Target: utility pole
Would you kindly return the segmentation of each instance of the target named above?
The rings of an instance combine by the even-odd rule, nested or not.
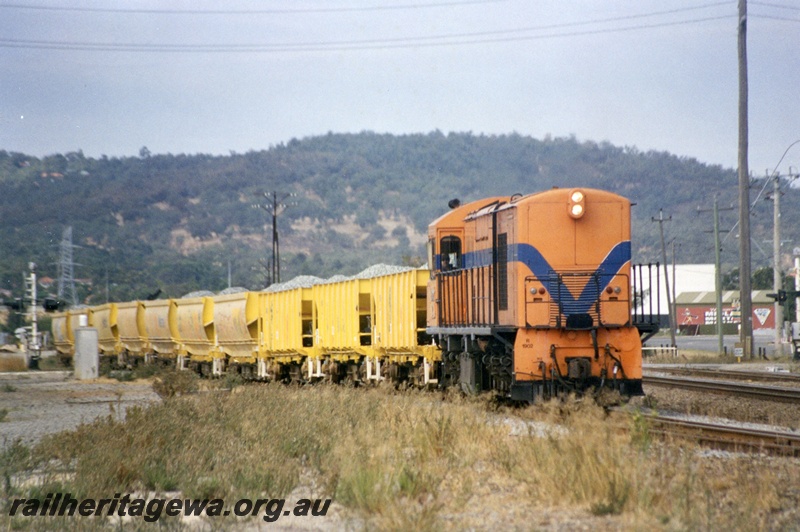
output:
[[[669,273],[667,267],[667,261],[666,248],[663,229],[663,223],[667,221],[671,221],[671,216],[665,219],[663,216],[663,209],[660,209],[659,218],[652,217],[651,220],[659,223],[660,234],[662,253],[662,260],[664,265],[665,271],[664,277],[666,285],[666,294],[668,310],[668,314],[670,327],[671,347],[677,347],[675,332],[675,321],[673,316],[671,298],[669,279]]]
[[[718,354],[722,355],[724,351],[723,332],[722,295],[721,251],[720,229],[719,212],[734,210],[733,206],[720,209],[718,205],[718,198],[715,196],[713,208],[714,226],[713,230],[714,236],[715,258],[715,285],[716,321],[718,341]],[[702,209],[698,208],[698,212],[709,212],[709,209]]]
[[[277,191],[270,193],[263,193],[263,196],[269,200],[271,195],[271,202],[263,204],[255,204],[251,207],[258,208],[262,208],[272,215],[272,254],[271,277],[267,284],[280,283],[280,263],[279,236],[277,226],[278,213],[290,205],[283,203],[286,199],[296,195],[293,193],[285,194],[279,200]]]
[[[738,9],[738,34],[739,98],[738,111],[739,119],[738,161],[739,195],[740,255],[739,272],[741,312],[740,340],[745,355],[749,354],[749,358],[754,358],[752,339],[752,308],[750,236],[750,213],[748,151],[748,83],[746,46],[747,0],[739,0]]]

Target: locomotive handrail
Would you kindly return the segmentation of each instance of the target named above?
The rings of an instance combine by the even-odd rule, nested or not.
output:
[[[493,314],[495,296],[494,269],[493,265],[433,272],[433,276],[437,284],[438,298],[436,302],[440,324],[446,327],[473,326],[488,326],[496,324],[496,318]]]
[[[642,338],[642,342],[646,341],[657,333],[660,327],[659,311],[660,307],[660,267],[660,263],[637,264],[632,266],[633,288],[632,324],[638,329]],[[655,293],[653,297],[653,287],[655,287]]]

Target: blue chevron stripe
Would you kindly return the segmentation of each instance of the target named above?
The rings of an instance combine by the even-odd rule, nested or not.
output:
[[[561,292],[559,301],[557,281],[550,276],[553,269],[547,261],[536,248],[527,244],[517,244],[518,260],[526,265],[536,277],[545,283],[550,296],[554,301],[561,302],[565,314],[586,313],[598,298],[600,293],[607,287],[613,277],[625,263],[631,260],[631,241],[622,241],[611,250],[595,271],[600,280],[600,287],[588,282],[577,299],[567,290]]]
[[[559,298],[557,280],[550,277],[554,269],[538,250],[529,244],[515,244],[508,247],[507,256],[508,262],[520,262],[526,265],[534,275],[544,283],[552,299],[557,302],[561,302],[565,314],[586,313],[598,298],[600,293],[607,287],[613,277],[625,263],[631,260],[631,241],[621,241],[606,256],[595,271],[601,281],[601,287],[590,283],[586,285],[577,299],[567,290],[562,290]],[[485,249],[465,254],[463,258],[463,268],[467,269],[488,266],[492,264],[492,249]],[[436,263],[440,263],[438,255]]]

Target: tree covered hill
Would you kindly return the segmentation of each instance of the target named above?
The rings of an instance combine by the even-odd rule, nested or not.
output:
[[[282,281],[299,274],[326,275],[355,273],[369,264],[413,262],[422,256],[427,224],[447,209],[448,199],[467,201],[490,195],[534,192],[552,187],[588,186],[614,191],[634,200],[634,258],[638,261],[660,260],[658,225],[650,220],[662,209],[673,220],[665,225],[668,240],[676,239],[678,262],[708,262],[713,260],[712,216],[695,212],[698,207],[711,208],[715,194],[723,207],[737,202],[736,172],[663,153],[564,138],[535,139],[518,135],[487,136],[465,133],[445,135],[438,132],[411,135],[333,134],[290,141],[265,150],[224,156],[153,154],[143,147],[138,157],[88,159],[79,151],[39,158],[0,150],[0,289],[21,293],[22,275],[29,260],[39,263],[39,275],[57,279],[58,248],[64,228],[73,227],[75,271],[81,299],[91,304],[142,297],[160,287],[168,297],[199,289],[220,290],[228,285],[229,264],[233,286],[263,288],[271,246],[271,216],[253,204],[267,203],[263,193],[294,194],[279,215]],[[753,249],[754,265],[768,264],[772,226],[771,202],[759,201],[754,213],[752,239],[768,253]],[[788,189],[783,218],[784,237],[798,242],[798,215],[791,210],[800,192]],[[734,234],[725,240],[723,260],[735,266],[738,245]],[[731,228],[736,219],[735,211],[723,215],[723,228]]]

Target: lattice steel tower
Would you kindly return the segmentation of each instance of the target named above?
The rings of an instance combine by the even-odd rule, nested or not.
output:
[[[78,302],[75,288],[74,275],[73,248],[77,247],[72,244],[72,227],[70,226],[63,231],[62,238],[60,245],[60,256],[58,264],[58,299],[69,302],[72,306],[76,306]]]

